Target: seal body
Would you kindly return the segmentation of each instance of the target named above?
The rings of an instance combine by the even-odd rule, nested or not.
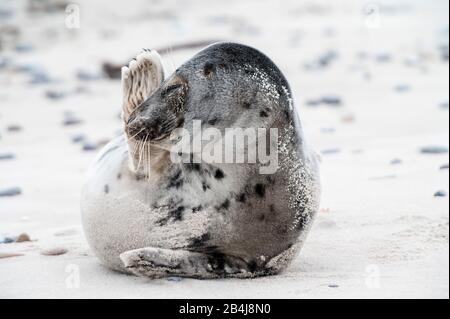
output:
[[[199,278],[250,277],[280,273],[294,259],[304,241],[318,209],[320,193],[318,157],[306,144],[288,83],[280,71],[269,58],[253,48],[235,43],[219,43],[205,48],[165,80],[159,56],[154,52],[144,52],[123,71],[124,103],[123,108],[124,134],[112,141],[100,152],[89,171],[82,195],[82,213],[84,230],[91,248],[104,264],[114,269],[148,277],[179,276]],[[212,128],[226,137],[229,128],[254,128],[267,144],[276,145],[277,161],[275,170],[263,172],[267,163],[255,162],[199,161],[194,150],[179,152],[180,158],[186,158],[190,161],[174,161],[173,148],[180,141],[168,137],[180,127],[195,137],[195,120],[202,123],[200,133]],[[251,142],[241,145],[240,151],[249,151]],[[260,129],[276,129],[277,135],[273,136]]]

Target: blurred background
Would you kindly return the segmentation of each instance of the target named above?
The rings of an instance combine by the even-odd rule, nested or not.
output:
[[[58,274],[69,261],[92,268],[97,265],[82,236],[79,212],[79,196],[86,169],[99,149],[120,131],[121,87],[118,70],[144,48],[156,49],[163,56],[167,75],[205,46],[216,41],[235,41],[256,47],[274,60],[290,82],[307,138],[322,155],[323,195],[321,211],[302,256],[278,286],[286,296],[409,296],[448,296],[448,211],[449,65],[448,0],[360,1],[354,0],[320,1],[230,0],[224,1],[184,0],[70,1],[58,0],[0,0],[0,250],[6,257],[0,259],[0,286],[9,288],[0,292],[0,296],[17,296],[30,291],[41,296],[58,296],[68,291],[48,290],[48,285],[63,286],[48,270],[43,279],[6,275],[7,269],[51,269]],[[382,267],[387,281],[380,290],[369,290],[364,282],[367,264]],[[41,251],[50,247],[62,249],[64,256],[56,264],[47,262]],[[259,292],[259,296],[272,297],[260,286],[256,286],[245,293]],[[22,243],[14,242],[24,232],[33,241]],[[417,272],[419,278],[412,284],[406,270]],[[301,289],[292,285],[292,277],[301,280]],[[78,290],[79,296],[89,296],[89,286],[86,291]],[[245,297],[237,283],[235,294]],[[41,287],[39,294],[33,287]]]

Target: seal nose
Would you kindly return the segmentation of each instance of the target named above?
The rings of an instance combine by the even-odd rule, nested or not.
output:
[[[139,140],[145,140],[149,141],[154,139],[159,136],[159,128],[156,121],[150,119],[144,118],[132,118],[127,125],[128,135],[132,138]]]

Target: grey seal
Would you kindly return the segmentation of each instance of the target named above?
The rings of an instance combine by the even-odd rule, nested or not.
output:
[[[102,263],[115,270],[153,278],[172,276],[199,278],[250,277],[278,274],[295,258],[305,240],[319,207],[320,192],[319,160],[317,154],[306,143],[289,84],[279,69],[266,55],[251,47],[234,43],[217,43],[205,48],[181,66],[166,80],[160,56],[155,51],[145,50],[122,69],[124,134],[111,141],[97,156],[89,170],[87,180],[82,192],[81,208],[84,231],[90,246]],[[261,174],[262,163],[213,163],[194,160],[193,154],[177,153],[183,157],[189,155],[190,161],[175,161],[171,148],[179,142],[170,135],[180,127],[192,133],[194,120],[202,121],[202,130],[214,128],[222,132],[229,128],[276,128],[277,170],[269,174]],[[272,136],[266,133],[267,143],[273,142]]]

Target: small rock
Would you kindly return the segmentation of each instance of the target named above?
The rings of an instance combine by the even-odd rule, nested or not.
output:
[[[335,149],[326,149],[321,151],[322,154],[325,155],[336,154],[341,152],[342,151],[338,148],[333,148]]]
[[[56,256],[64,254],[68,252],[68,250],[62,247],[57,247],[53,248],[47,249],[41,251],[41,254],[47,256]]]
[[[45,84],[51,82],[51,80],[49,76],[44,72],[35,72],[31,74],[31,78],[29,83],[34,85],[39,84]]]
[[[375,56],[375,60],[380,63],[384,63],[389,62],[392,60],[392,56],[388,53],[380,53]]]
[[[74,135],[71,140],[72,140],[73,143],[78,143],[83,142],[86,138],[86,136],[82,134],[76,134],[78,135]]]
[[[97,150],[98,146],[96,143],[89,142],[85,142],[83,145],[83,151],[92,151]]]
[[[29,52],[33,50],[33,46],[30,44],[22,43],[20,43],[16,45],[14,49],[15,49],[16,52],[25,53],[25,52]]]
[[[169,277],[165,280],[172,282],[179,282],[183,280],[183,278],[179,277]]]
[[[20,188],[18,187],[12,187],[10,188],[0,189],[0,197],[13,196],[20,195],[22,192]]]
[[[51,90],[49,90],[45,92],[45,96],[49,99],[54,100],[59,100],[65,97],[66,97],[66,93],[59,91]]]
[[[332,106],[340,106],[342,102],[342,99],[338,96],[330,95],[326,95],[321,98],[321,102],[324,104]]]
[[[449,108],[449,102],[443,102],[439,104],[439,108],[444,110],[448,110]]]
[[[399,84],[394,87],[394,90],[400,93],[403,93],[408,91],[412,88],[407,84]]]
[[[447,147],[439,146],[425,146],[420,149],[420,152],[424,154],[443,154],[448,153],[448,149]]]
[[[22,242],[26,242],[31,241],[31,240],[28,234],[26,233],[22,233],[16,238],[15,242],[19,243]]]
[[[73,115],[66,115],[66,117],[63,122],[63,125],[66,126],[71,126],[81,124],[83,122],[82,120],[78,118]]]
[[[331,288],[337,288],[340,286],[336,284],[329,284],[328,287]]]
[[[396,159],[391,160],[390,164],[393,165],[403,164],[402,163],[404,162],[400,159],[396,158]]]
[[[446,197],[447,195],[448,194],[444,191],[440,190],[441,191],[438,191],[434,193],[434,197]]]
[[[307,106],[312,107],[316,107],[320,105],[321,104],[321,100],[313,99],[309,100],[308,99],[305,103]]]
[[[7,244],[15,242],[15,238],[7,236],[6,237],[0,238],[0,244]]]
[[[22,131],[22,127],[19,125],[14,124],[12,125],[7,126],[7,131],[10,132],[17,132]]]
[[[10,160],[15,159],[15,155],[12,153],[0,153],[0,160]]]

